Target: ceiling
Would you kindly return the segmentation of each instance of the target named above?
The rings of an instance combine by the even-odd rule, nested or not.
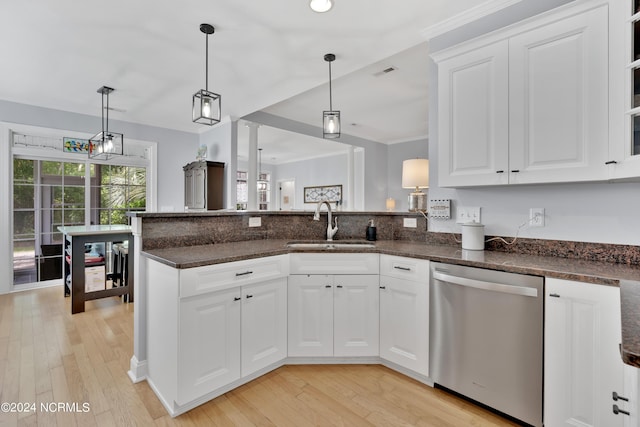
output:
[[[319,124],[322,110],[328,108],[328,64],[322,59],[325,53],[335,53],[336,59],[332,66],[334,108],[342,110],[343,132],[379,142],[390,143],[425,137],[427,132],[427,46],[421,32],[454,16],[495,3],[507,3],[515,0],[405,0],[398,2],[379,0],[336,0],[332,10],[322,15],[311,11],[306,0],[257,1],[253,0],[193,0],[186,2],[159,2],[151,0],[114,0],[110,2],[62,0],[3,0],[0,5],[0,15],[5,18],[0,26],[0,57],[4,58],[0,72],[0,99],[67,111],[100,116],[101,97],[95,91],[104,84],[116,88],[110,97],[112,119],[192,132],[202,132],[210,128],[191,122],[191,97],[205,85],[205,36],[198,30],[202,22],[211,23],[217,30],[209,39],[209,90],[222,94],[222,115],[238,118],[260,110],[310,124]],[[391,66],[397,69],[390,73],[376,74]]]

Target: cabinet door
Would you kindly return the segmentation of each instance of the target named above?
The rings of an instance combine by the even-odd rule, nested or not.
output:
[[[387,276],[380,276],[380,357],[408,369],[425,376],[429,375],[428,369],[429,365],[428,351],[429,341],[429,294],[428,281],[422,282],[410,281]]]
[[[623,417],[615,415],[612,410],[612,392],[623,390],[623,366],[618,347],[621,339],[620,318],[620,301],[619,288],[547,278],[545,282],[545,363],[544,404],[545,426],[623,426]]]
[[[598,8],[536,28],[509,39],[509,183],[530,183],[602,180],[607,178],[608,134],[608,29],[607,6]]]
[[[246,376],[260,369],[284,359],[287,355],[287,278],[281,278],[264,283],[242,287],[242,294],[242,376]]]
[[[508,184],[508,42],[504,40],[448,58],[438,64],[438,139],[438,183],[441,187]]]
[[[379,277],[375,275],[335,275],[334,280],[334,326],[333,330],[334,338],[334,356],[338,357],[355,356],[379,356]]]
[[[288,353],[289,357],[304,356],[318,357],[323,356],[333,356],[333,277],[329,275],[291,275],[288,280]]]
[[[240,288],[181,299],[180,307],[180,321],[178,355],[178,404],[185,404],[231,382],[240,378]]]
[[[193,170],[194,175],[193,200],[193,205],[194,209],[204,209],[207,207],[206,204],[207,174],[206,167],[198,167]]]

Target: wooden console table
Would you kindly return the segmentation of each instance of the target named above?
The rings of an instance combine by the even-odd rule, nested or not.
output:
[[[77,226],[57,227],[64,235],[63,261],[64,267],[64,290],[67,286],[66,278],[70,273],[71,279],[70,293],[71,299],[71,314],[85,312],[85,301],[113,296],[128,295],[128,302],[133,302],[134,289],[133,272],[133,258],[129,259],[126,264],[127,272],[125,273],[127,278],[126,282],[121,281],[121,286],[90,292],[85,292],[85,244],[89,243],[104,242],[106,247],[106,242],[128,242],[128,248],[133,254],[134,242],[130,226],[120,225],[96,225],[92,226]],[[71,263],[66,262],[66,255],[70,255]]]

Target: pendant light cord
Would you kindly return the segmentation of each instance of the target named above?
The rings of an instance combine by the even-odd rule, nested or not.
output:
[[[330,96],[330,111],[333,111],[332,106],[332,80],[331,65],[331,61],[329,61],[329,78]]]
[[[109,111],[109,94],[107,91],[106,97],[107,97],[106,116],[106,132],[108,135],[109,131],[108,127]],[[103,114],[104,112],[104,97],[105,95],[104,92],[102,97],[103,103]],[[103,131],[103,141],[105,136]]]
[[[206,43],[205,41],[206,49],[206,55],[205,74],[205,89],[208,93],[208,40],[209,34],[206,34]]]

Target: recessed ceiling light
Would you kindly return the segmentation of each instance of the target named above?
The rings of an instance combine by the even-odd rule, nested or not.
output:
[[[333,0],[310,0],[310,8],[314,11],[319,13],[323,13],[329,11],[333,6]]]

